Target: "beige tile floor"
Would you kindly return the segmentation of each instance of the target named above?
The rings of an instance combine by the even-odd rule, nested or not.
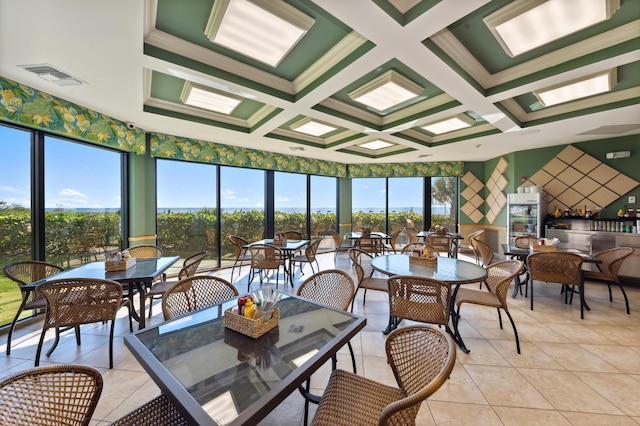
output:
[[[460,331],[471,352],[467,355],[458,350],[456,365],[448,381],[420,408],[417,425],[471,424],[484,425],[614,425],[640,425],[640,288],[627,286],[632,315],[626,315],[620,291],[613,289],[614,301],[609,303],[606,285],[586,283],[587,300],[592,309],[580,320],[578,303],[565,305],[556,284],[536,284],[535,311],[529,310],[529,299],[521,296],[509,300],[509,306],[519,331],[522,353],[517,354],[512,330],[507,320],[503,331],[499,327],[496,313],[494,309],[464,305]],[[159,389],[123,344],[123,336],[129,332],[124,309],[117,323],[113,369],[108,369],[108,326],[82,326],[82,346],[76,346],[73,332],[66,333],[59,346],[49,359],[43,356],[43,363],[84,363],[100,369],[106,382],[92,424],[105,425],[156,396]],[[385,357],[382,329],[386,326],[388,310],[386,294],[369,291],[365,307],[362,294],[358,294],[354,311],[367,317],[367,327],[353,339],[359,373],[371,379],[396,385]],[[32,366],[41,324],[36,321],[15,331],[11,356],[5,356],[6,336],[0,336],[0,377]],[[259,424],[264,425],[302,425],[303,401],[299,394],[294,393]],[[326,365],[312,376],[312,387],[320,394],[330,372],[330,366]],[[332,253],[319,256],[322,269],[334,268]],[[338,257],[337,267],[355,274],[344,253]],[[339,367],[350,369],[349,355],[345,347],[339,355]],[[246,266],[236,283],[241,293],[246,290]],[[159,305],[150,323],[155,325],[162,320]],[[230,271],[225,270],[217,273],[228,279]],[[303,277],[296,273],[296,290]],[[310,275],[309,265],[305,265],[306,276]]]

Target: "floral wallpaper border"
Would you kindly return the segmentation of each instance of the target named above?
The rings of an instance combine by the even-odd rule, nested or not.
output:
[[[30,127],[76,138],[81,140],[138,154],[146,153],[145,132],[140,129],[129,129],[126,123],[97,112],[5,78],[0,76],[0,120],[17,123]]]
[[[424,162],[422,163],[394,163],[372,164],[357,164],[348,166],[348,178],[354,178],[385,177],[412,177],[435,176],[462,176],[464,173],[464,162]]]
[[[155,157],[234,166],[260,169],[284,171],[327,176],[342,177],[347,177],[347,165],[340,163],[310,159],[227,145],[194,139],[162,134],[150,133],[150,154]]]

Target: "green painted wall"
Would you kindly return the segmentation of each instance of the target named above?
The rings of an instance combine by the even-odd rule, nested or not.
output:
[[[129,213],[130,223],[129,238],[134,239],[129,241],[129,246],[135,246],[143,244],[156,244],[156,211],[155,160],[147,155],[133,155],[129,157],[129,168],[130,174],[129,189],[131,194],[129,203]],[[146,236],[154,238],[139,239]]]

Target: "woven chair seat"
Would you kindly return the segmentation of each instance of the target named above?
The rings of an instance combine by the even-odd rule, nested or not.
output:
[[[388,290],[387,278],[381,278],[371,277],[369,278],[365,278],[359,286],[359,288],[382,291],[387,292]]]
[[[598,271],[590,271],[584,270],[583,273],[584,279],[607,281],[615,282],[615,281],[611,275]]]
[[[323,398],[318,407],[312,422],[313,426],[322,425],[333,426],[376,425],[383,409],[392,402],[400,400],[403,396],[400,389],[387,386],[342,370],[338,369],[332,372]],[[368,397],[362,398],[362,392],[366,392]]]
[[[171,280],[173,281],[161,281],[154,283],[150,289],[147,294],[147,297],[154,296],[163,295],[170,288],[179,281],[175,280]]]
[[[496,307],[501,307],[502,305],[496,294],[486,291],[482,291],[474,290],[463,288],[459,288],[456,297],[456,305],[460,306],[459,305],[463,303],[472,303],[481,305],[485,306]]]
[[[165,426],[188,426],[188,422],[166,396],[161,395],[112,423],[112,426],[137,426],[142,425]]]

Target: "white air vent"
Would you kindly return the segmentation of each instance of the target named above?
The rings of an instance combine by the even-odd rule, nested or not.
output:
[[[291,146],[288,148],[292,151],[304,151],[305,149],[304,147],[296,146]]]
[[[36,64],[32,65],[24,65],[18,66],[36,74],[43,79],[61,86],[80,85],[84,83],[83,81],[72,76],[67,73],[56,68],[48,64]]]

